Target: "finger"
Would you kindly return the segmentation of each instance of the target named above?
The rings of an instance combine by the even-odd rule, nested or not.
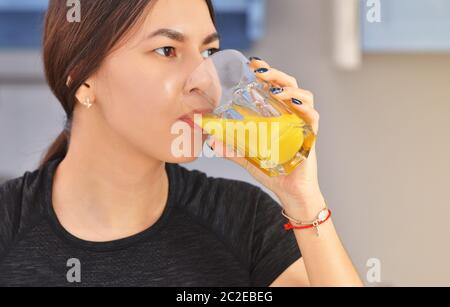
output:
[[[292,102],[292,98],[296,98],[296,99],[300,100],[301,103],[307,104],[314,108],[314,96],[312,92],[303,89],[290,87],[285,87],[279,88],[280,87],[275,87],[270,89],[270,95],[280,100]]]
[[[269,64],[263,60],[257,57],[253,57],[249,58],[249,65],[250,67],[253,71],[259,68],[267,68],[267,69],[271,68]]]
[[[291,102],[292,110],[299,116],[308,124],[312,127],[314,134],[318,134],[320,116],[318,112],[311,106],[307,104],[303,104],[299,105],[295,103]]]
[[[298,83],[296,79],[293,77],[285,73],[271,67],[268,63],[261,59],[257,57],[252,57],[248,60],[250,61],[250,66],[254,71],[261,68],[264,68],[270,71],[267,72],[274,72],[278,78],[281,80],[273,80],[275,79],[266,80],[263,76],[258,73],[255,72],[258,77],[263,80],[268,81],[275,84],[279,86],[285,86],[298,87]]]
[[[273,68],[269,68],[261,67],[263,68],[256,69],[255,72],[256,76],[260,79],[271,83],[276,85],[280,87],[290,87],[299,88],[297,80],[293,77],[279,70]]]

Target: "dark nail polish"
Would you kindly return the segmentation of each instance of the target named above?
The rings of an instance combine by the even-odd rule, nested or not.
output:
[[[258,57],[254,56],[252,57],[250,57],[249,60],[251,61],[255,60],[260,61],[262,61],[262,59]]]
[[[295,98],[292,98],[292,103],[299,105],[302,105],[303,103],[303,102]]]
[[[255,72],[256,73],[264,73],[268,72],[268,69],[266,68],[258,68],[260,69],[256,69]]]
[[[272,94],[276,95],[281,93],[285,90],[283,88],[275,87],[273,88],[272,88],[269,90],[273,93]]]

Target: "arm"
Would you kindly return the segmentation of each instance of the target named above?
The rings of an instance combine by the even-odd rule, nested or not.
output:
[[[276,279],[271,286],[364,286],[340,240],[334,226],[331,218],[323,224],[319,226],[321,236],[317,237],[314,229],[294,230],[295,236],[302,252],[303,257],[292,265]],[[317,193],[317,196],[305,201],[311,204],[305,210],[297,209],[298,204],[292,204],[287,201],[282,201],[283,206],[288,214],[301,220],[313,220],[319,211],[325,207],[325,202],[322,196]]]

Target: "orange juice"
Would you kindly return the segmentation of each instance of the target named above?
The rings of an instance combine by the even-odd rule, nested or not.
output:
[[[213,136],[233,148],[243,156],[251,163],[260,169],[269,176],[274,176],[280,174],[288,174],[299,164],[303,161],[304,157],[301,153],[308,153],[314,137],[302,119],[295,114],[291,113],[286,113],[276,117],[264,117],[253,114],[247,110],[234,105],[233,109],[238,110],[243,119],[233,119],[221,118],[214,116],[203,116],[196,124],[203,128],[205,132]]]

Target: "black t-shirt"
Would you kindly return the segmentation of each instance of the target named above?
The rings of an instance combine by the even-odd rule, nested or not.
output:
[[[169,179],[169,194],[166,206],[162,215],[155,224],[138,234],[122,239],[106,242],[88,242],[73,236],[62,227],[57,218],[51,202],[53,176],[60,159],[54,159],[33,172],[26,172],[22,177],[11,180],[0,186],[0,286],[268,286],[286,269],[301,256],[293,231],[284,231],[283,224],[287,221],[282,217],[279,204],[260,188],[242,181],[211,177],[197,170],[190,171],[177,164],[165,163]]]

